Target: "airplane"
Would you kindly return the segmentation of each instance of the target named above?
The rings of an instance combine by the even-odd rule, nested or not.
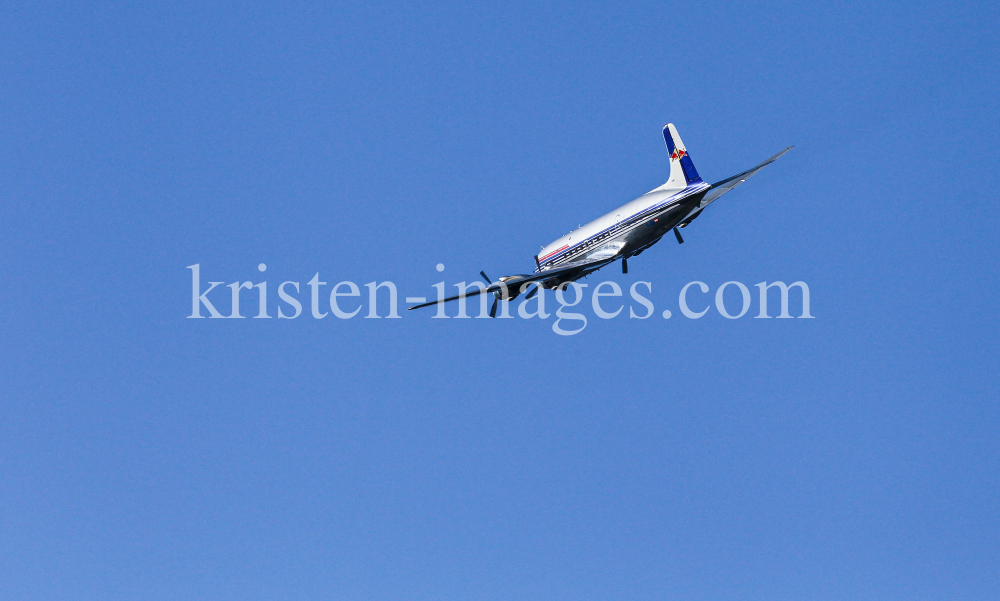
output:
[[[534,258],[536,268],[533,273],[504,276],[494,283],[481,271],[487,286],[466,291],[462,294],[412,306],[411,310],[487,293],[494,295],[489,317],[495,317],[499,300],[513,301],[532,284],[536,284],[524,299],[531,299],[540,288],[555,289],[588,275],[620,259],[623,273],[628,273],[628,259],[637,256],[658,242],[663,236],[672,231],[680,245],[685,243],[680,232],[701,215],[706,207],[790,150],[791,146],[752,168],[710,185],[702,180],[674,125],[668,122],[663,129],[663,135],[670,158],[670,176],[663,185],[546,245]]]

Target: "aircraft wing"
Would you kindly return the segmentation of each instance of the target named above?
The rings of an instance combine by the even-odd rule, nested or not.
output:
[[[545,270],[531,274],[520,274],[504,278],[504,282],[495,282],[485,287],[467,291],[466,293],[409,307],[408,310],[416,309],[454,300],[476,296],[485,293],[501,292],[504,297],[513,297],[525,291],[521,288],[528,284],[557,278],[561,281],[571,281],[598,269],[612,262],[616,258],[606,258],[597,260],[585,260],[568,263],[555,268]]]
[[[701,213],[703,209],[723,195],[741,184],[758,171],[765,167],[790,150],[793,146],[785,149],[758,165],[750,169],[713,184],[710,188],[704,195],[699,203],[691,212],[677,227],[684,228],[697,218]]]
[[[703,208],[709,204],[745,181],[750,177],[763,168],[768,165],[787,152],[794,147],[788,147],[760,164],[750,169],[713,184],[701,201],[700,207]]]

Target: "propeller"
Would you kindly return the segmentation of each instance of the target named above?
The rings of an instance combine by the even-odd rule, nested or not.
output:
[[[684,241],[678,229],[676,227],[672,229],[677,239],[679,244],[683,244],[685,242]]]
[[[490,318],[495,318],[497,308],[498,304],[500,298],[497,293],[494,293],[494,300],[491,307],[490,314]],[[490,278],[486,275],[484,271],[481,271],[480,274],[486,282],[488,286],[492,284]]]
[[[497,289],[492,292],[494,299],[490,312],[490,317],[495,319],[499,300],[511,300],[519,295],[519,293],[516,288],[520,281],[520,277],[501,277],[499,283],[502,289]],[[539,286],[537,282],[529,282],[522,284],[520,291],[523,292],[526,286],[531,283],[535,283],[534,289],[526,296],[525,301],[531,298],[538,292]],[[493,283],[484,271],[480,271],[480,274],[489,287],[494,285]],[[506,286],[513,286],[515,290],[510,295]]]
[[[628,272],[627,257],[622,259],[622,272],[623,274],[627,274]]]

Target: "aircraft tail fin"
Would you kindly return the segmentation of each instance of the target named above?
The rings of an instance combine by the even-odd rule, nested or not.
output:
[[[671,172],[670,178],[665,186],[674,187],[683,187],[703,181],[699,175],[675,127],[671,122],[663,127],[663,136],[670,155]]]

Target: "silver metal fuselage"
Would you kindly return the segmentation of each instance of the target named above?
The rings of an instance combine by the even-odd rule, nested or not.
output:
[[[541,272],[573,262],[584,260],[605,260],[633,256],[642,252],[693,213],[700,211],[702,198],[710,186],[702,181],[680,189],[656,189],[573,231],[543,248],[538,258]]]

